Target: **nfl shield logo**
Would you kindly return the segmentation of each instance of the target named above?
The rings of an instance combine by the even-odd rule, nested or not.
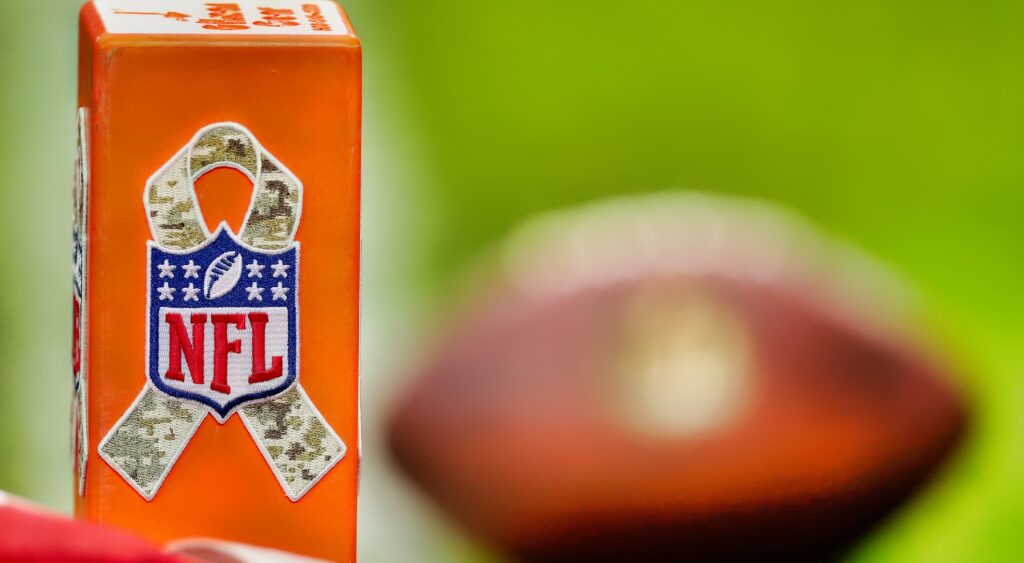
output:
[[[149,242],[148,328],[147,372],[152,384],[168,395],[202,404],[223,424],[238,408],[247,404],[277,397],[292,387],[298,379],[298,242],[276,251],[259,250],[243,243],[223,223],[216,233],[200,246],[184,251],[170,250]]]

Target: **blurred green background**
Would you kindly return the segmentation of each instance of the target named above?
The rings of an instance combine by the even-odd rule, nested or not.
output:
[[[534,213],[608,195],[686,187],[754,196],[792,207],[832,234],[858,245],[894,268],[919,294],[920,325],[939,353],[956,369],[975,405],[972,437],[937,482],[854,553],[854,561],[1010,561],[1024,556],[1019,523],[1024,517],[1024,326],[1018,284],[1024,269],[1024,245],[1018,213],[1024,208],[1024,170],[1019,157],[1024,139],[1024,5],[1019,2],[738,2],[638,0],[629,3],[354,0],[345,5],[365,45],[365,128],[364,477],[360,549],[365,561],[445,561],[476,558],[476,549],[449,529],[391,473],[379,439],[382,411],[445,307],[460,271],[521,220]],[[69,390],[71,185],[73,174],[77,0],[4,1],[0,9],[3,126],[0,130],[0,162],[6,172],[0,230],[9,242],[0,251],[0,487],[62,509],[70,508]]]

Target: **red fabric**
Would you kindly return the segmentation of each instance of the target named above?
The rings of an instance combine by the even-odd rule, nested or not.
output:
[[[51,562],[86,563],[185,563],[184,559],[162,553],[158,547],[127,533],[93,524],[73,520],[16,503],[3,503],[0,498],[0,561],[7,561],[28,563]]]

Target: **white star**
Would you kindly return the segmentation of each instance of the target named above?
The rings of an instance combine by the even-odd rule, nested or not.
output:
[[[167,282],[164,282],[163,286],[157,288],[159,294],[159,301],[173,301],[173,294],[176,290],[169,286]]]
[[[173,270],[176,269],[176,266],[170,264],[166,258],[163,263],[157,266],[160,271],[159,278],[174,278]]]
[[[188,301],[190,300],[198,302],[199,300],[198,295],[201,289],[194,287],[193,283],[189,283],[188,287],[183,288],[184,294],[184,301]]]
[[[265,288],[258,287],[257,283],[254,281],[250,287],[245,288],[248,293],[248,300],[250,301],[255,300],[262,301],[262,297],[261,295]]]
[[[255,258],[254,258],[251,264],[244,266],[249,270],[248,277],[250,278],[254,277],[261,278],[263,277],[261,272],[266,266],[259,264]]]
[[[273,278],[282,277],[287,277],[287,270],[292,266],[284,264],[282,260],[278,260],[277,264],[272,264],[271,267],[273,270]]]
[[[280,281],[276,287],[272,287],[270,288],[273,293],[273,300],[287,300],[287,293],[289,290],[289,288],[283,287],[283,285]]]
[[[196,265],[193,260],[189,260],[188,264],[182,266],[185,271],[184,278],[199,278],[199,271],[202,267],[200,265]]]

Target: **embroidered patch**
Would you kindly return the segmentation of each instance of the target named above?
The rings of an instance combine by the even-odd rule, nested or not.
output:
[[[72,438],[73,471],[78,495],[83,497],[85,489],[88,455],[87,406],[86,319],[87,250],[86,240],[89,178],[87,140],[87,113],[85,108],[80,108],[77,117],[77,139],[74,189],[73,193],[74,215],[72,234],[73,244],[73,288],[72,365],[73,369]]]
[[[206,127],[148,182],[143,198],[154,240],[148,243],[147,382],[137,399],[99,446],[99,454],[147,500],[152,499],[196,430],[208,414],[222,424],[237,412],[289,498],[296,502],[345,455],[346,446],[317,411],[299,385],[299,244],[293,240],[301,212],[301,183],[239,124],[223,123]],[[239,237],[224,223],[211,235],[200,211],[192,183],[205,172],[222,166],[238,169],[254,183],[253,197]]]

